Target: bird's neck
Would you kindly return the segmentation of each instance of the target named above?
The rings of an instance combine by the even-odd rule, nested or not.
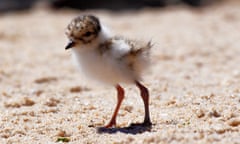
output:
[[[94,49],[99,47],[99,45],[105,42],[112,37],[112,35],[109,29],[103,25],[102,27],[101,25],[101,30],[98,35],[98,36],[92,43],[87,46],[89,50],[90,49]]]
[[[100,44],[104,42],[112,37],[112,33],[110,31],[106,26],[102,25],[101,28],[101,30],[98,36],[98,44]]]

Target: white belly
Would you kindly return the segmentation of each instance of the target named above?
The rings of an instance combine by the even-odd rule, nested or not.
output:
[[[73,56],[80,68],[82,72],[82,73],[91,78],[98,81],[113,85],[115,85],[119,83],[130,83],[134,82],[134,76],[132,71],[128,69],[127,65],[123,62],[113,58],[109,56],[102,56],[97,53],[98,52],[87,50],[89,51],[81,51],[81,52],[73,50]]]

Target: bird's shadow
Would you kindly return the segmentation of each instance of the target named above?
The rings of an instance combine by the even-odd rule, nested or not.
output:
[[[148,126],[147,126],[140,124],[131,124],[130,126],[119,128],[112,128],[98,127],[97,130],[98,133],[101,134],[105,133],[112,134],[119,132],[127,134],[135,134],[133,135],[143,133],[147,131],[151,131],[152,127],[152,125]]]

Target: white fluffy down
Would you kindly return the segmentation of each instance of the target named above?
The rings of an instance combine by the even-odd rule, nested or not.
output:
[[[72,49],[73,55],[74,60],[76,61],[82,72],[84,74],[88,77],[92,78],[94,80],[98,80],[99,82],[103,82],[106,84],[115,85],[119,83],[132,83],[136,80],[138,80],[142,70],[142,67],[145,67],[147,64],[145,58],[140,55],[136,60],[137,70],[134,71],[130,69],[125,60],[119,60],[120,57],[130,51],[130,48],[128,44],[123,40],[118,40],[113,42],[112,49],[108,51],[102,55],[96,50],[96,44],[109,38],[110,36],[109,32],[105,32],[104,28],[100,34],[99,38],[95,42],[95,44],[93,43],[89,45],[78,47]]]

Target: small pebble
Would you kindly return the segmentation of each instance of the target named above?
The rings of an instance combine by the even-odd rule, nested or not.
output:
[[[36,79],[34,82],[38,84],[46,83],[54,81],[58,80],[57,79],[56,77],[44,77],[42,78]]]
[[[228,122],[228,126],[229,125],[233,127],[235,127],[240,126],[240,118],[238,117],[239,118],[234,118],[229,120]]]

